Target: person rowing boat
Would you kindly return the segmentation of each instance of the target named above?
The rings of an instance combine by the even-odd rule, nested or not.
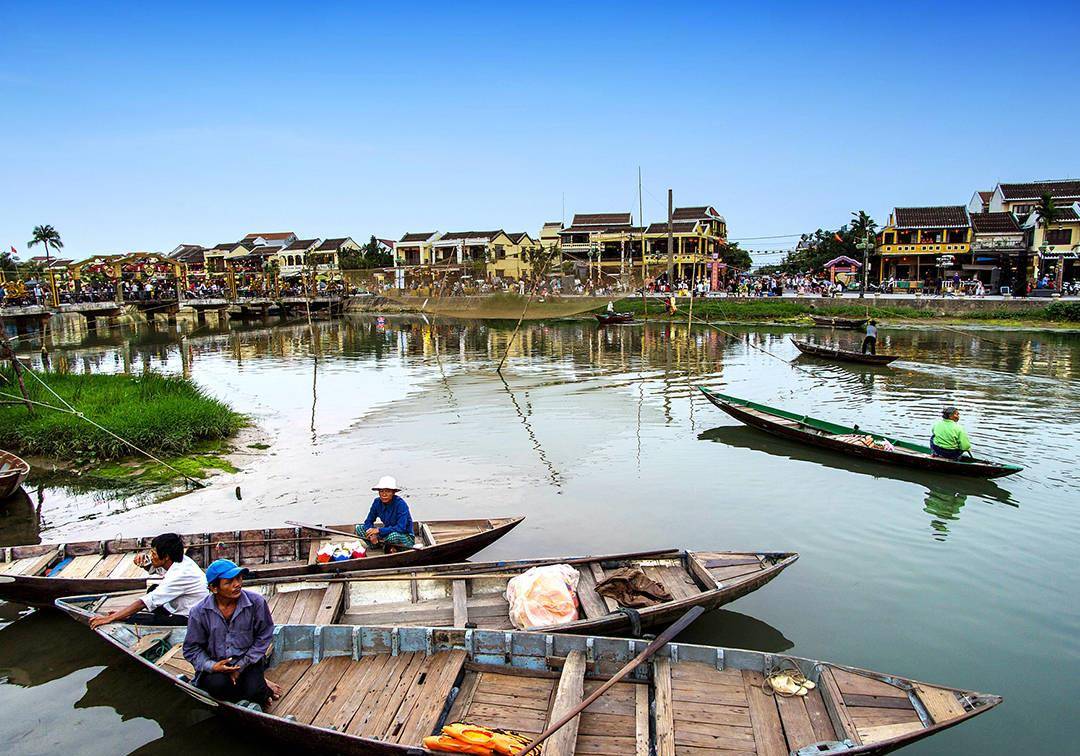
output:
[[[950,406],[943,409],[942,418],[933,425],[930,446],[934,456],[958,461],[965,452],[970,453],[971,443],[967,433],[959,423],[959,412],[957,408]]]
[[[374,499],[364,523],[356,526],[355,531],[367,547],[382,545],[387,554],[400,550],[413,548],[415,544],[414,528],[410,510],[404,499],[397,495],[401,489],[393,476],[383,476],[372,490],[377,492],[378,496]],[[382,527],[376,527],[375,520],[381,520]]]

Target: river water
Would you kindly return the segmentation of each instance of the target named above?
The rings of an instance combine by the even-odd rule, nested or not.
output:
[[[526,522],[479,557],[500,558],[615,552],[672,546],[706,549],[797,550],[802,558],[776,581],[698,622],[683,639],[826,659],[1005,696],[1003,707],[906,750],[913,754],[1073,753],[1080,731],[1073,691],[1080,667],[1078,456],[1080,442],[1080,334],[883,327],[878,351],[902,355],[892,368],[864,368],[796,358],[791,329],[723,326],[652,324],[599,329],[586,320],[524,325],[500,376],[495,370],[513,328],[486,322],[352,317],[309,328],[305,325],[116,329],[96,335],[60,330],[54,333],[50,359],[78,371],[155,370],[185,374],[253,419],[271,447],[240,459],[240,473],[218,477],[208,489],[158,504],[155,495],[33,483],[29,497],[0,512],[1,543],[277,525],[285,520],[346,521],[364,516],[377,477],[396,474],[416,517],[463,517],[526,514]],[[0,603],[0,742],[9,754],[250,753],[266,749],[227,728],[63,617]],[[970,481],[849,460],[742,428],[696,393],[696,385],[827,419],[924,442],[943,405],[956,403],[979,453],[1024,464],[1024,472],[997,482]],[[855,332],[803,331],[819,341],[856,341]]]

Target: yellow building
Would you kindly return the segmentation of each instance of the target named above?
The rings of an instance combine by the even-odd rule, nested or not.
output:
[[[439,237],[438,231],[430,232],[411,232],[404,234],[394,247],[394,253],[395,267],[412,267],[432,264],[432,245]]]
[[[1080,255],[1080,202],[1075,202],[1069,205],[1058,206],[1053,221],[1045,228],[1037,212],[1031,214],[1025,224],[1025,228],[1031,235],[1032,241],[1031,248],[1038,260],[1036,278],[1047,276],[1053,279],[1055,288],[1060,290],[1062,282],[1076,281],[1080,270],[1077,260]]]
[[[989,210],[993,212],[1012,212],[1022,224],[1038,205],[1043,195],[1049,194],[1059,206],[1068,206],[1080,200],[1080,179],[1066,179],[1020,183],[1004,183],[998,184],[989,200]]]
[[[509,270],[520,270],[520,253],[516,244],[505,231],[498,229],[490,231],[469,231],[449,232],[444,234],[431,244],[432,262],[436,265],[451,265],[455,264],[461,268],[463,274],[476,278],[486,278],[497,271],[502,271],[501,275],[512,275]],[[514,259],[508,258],[512,254],[516,254]]]
[[[878,252],[880,256],[879,280],[896,279],[898,289],[919,289],[927,279],[942,279],[951,268],[941,268],[939,259],[951,255],[958,267],[963,261],[961,256],[967,256],[970,263],[971,245],[971,225],[967,210],[964,206],[933,206],[929,207],[896,207],[878,237]]]

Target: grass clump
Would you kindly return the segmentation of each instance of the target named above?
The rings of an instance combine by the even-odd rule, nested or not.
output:
[[[123,375],[47,373],[40,375],[50,388],[87,417],[141,448],[163,457],[185,455],[195,450],[200,443],[225,439],[236,433],[244,423],[244,418],[222,402],[209,396],[193,382],[185,378],[149,372],[137,376]],[[0,447],[22,454],[69,460],[81,464],[123,459],[136,453],[131,447],[75,415],[38,406],[30,413],[22,403],[0,404]],[[63,405],[33,377],[25,376],[26,387],[32,400],[54,406]],[[19,391],[9,367],[0,372],[9,382],[0,381],[1,401],[10,402]]]

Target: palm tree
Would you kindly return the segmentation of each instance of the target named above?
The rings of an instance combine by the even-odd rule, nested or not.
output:
[[[876,232],[877,226],[876,222],[865,211],[861,210],[857,212],[852,212],[853,219],[850,225],[850,230],[853,236],[860,240],[864,239],[868,234],[872,235]]]
[[[33,228],[33,237],[28,243],[28,247],[32,247],[40,243],[44,244],[46,255],[46,267],[48,267],[50,260],[50,244],[54,250],[62,249],[64,245],[60,238],[59,234],[53,226],[49,225],[40,225]]]

